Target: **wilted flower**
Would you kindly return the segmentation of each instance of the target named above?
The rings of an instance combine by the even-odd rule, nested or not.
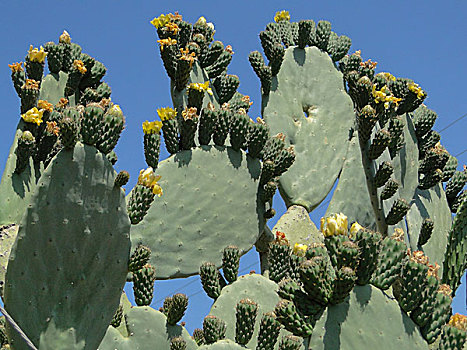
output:
[[[8,65],[10,69],[11,69],[12,73],[17,72],[24,71],[23,67],[22,66],[23,62],[15,62],[17,63],[9,64]]]
[[[51,112],[53,111],[53,107],[52,103],[47,102],[49,101],[43,100],[39,100],[37,104],[37,107],[46,111]]]
[[[87,71],[87,69],[84,64],[83,61],[79,60],[74,60],[73,65],[73,67],[77,70],[82,74],[84,75]]]
[[[61,43],[70,44],[71,42],[71,38],[69,34],[65,29],[62,34],[61,36],[60,34],[59,41]]]

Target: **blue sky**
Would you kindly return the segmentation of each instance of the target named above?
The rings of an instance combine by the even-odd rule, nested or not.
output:
[[[461,0],[451,1],[333,1],[225,1],[75,1],[1,1],[0,3],[0,33],[0,94],[2,98],[2,116],[0,120],[0,163],[3,168],[19,116],[19,102],[10,79],[9,63],[23,60],[31,43],[36,47],[48,41],[56,41],[65,28],[70,34],[73,41],[80,44],[85,52],[103,62],[109,70],[104,80],[112,87],[112,100],[119,104],[126,116],[127,125],[116,149],[119,159],[116,165],[117,170],[127,170],[133,176],[126,188],[131,188],[135,183],[139,170],[145,166],[143,152],[141,122],[155,118],[155,109],[171,105],[169,82],[158,53],[156,33],[149,21],[158,14],[179,11],[189,22],[195,22],[200,15],[214,23],[216,31],[215,38],[231,45],[235,53],[228,73],[239,75],[241,82],[239,91],[250,96],[254,103],[250,111],[250,117],[260,116],[260,83],[248,63],[248,52],[261,49],[258,34],[279,10],[288,9],[293,20],[307,19],[331,21],[335,33],[349,35],[353,43],[351,51],[362,49],[362,58],[378,61],[377,71],[390,71],[393,75],[411,78],[422,86],[428,93],[426,105],[437,112],[439,117],[434,129],[441,132],[443,145],[454,155],[458,155],[460,165],[467,163],[467,117],[450,126],[450,124],[467,113],[467,104],[465,94],[465,78],[467,74],[467,24],[465,20],[467,2]],[[164,297],[174,291],[186,293],[190,298],[189,317],[184,317],[189,331],[199,326],[203,317],[208,313],[210,301],[201,290],[200,281],[193,277],[182,281],[156,283],[155,307],[159,307]],[[260,271],[253,251],[242,259],[241,270],[246,273],[253,269]],[[464,283],[460,288],[454,307],[455,311],[465,313],[465,276]],[[325,210],[324,206],[311,217],[316,223]],[[161,159],[167,158],[167,153],[162,151]],[[284,206],[278,206],[278,217]]]

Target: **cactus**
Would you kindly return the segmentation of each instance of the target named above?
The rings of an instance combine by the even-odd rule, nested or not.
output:
[[[258,36],[265,55],[254,50],[248,58],[261,83],[261,119],[250,119],[250,98],[239,92],[240,78],[229,71],[233,48],[215,39],[214,25],[201,16],[194,24],[184,21],[180,13],[161,15],[151,21],[157,34],[161,59],[170,81],[171,106],[157,106],[158,120],[144,121],[141,134],[146,164],[140,172],[136,186],[124,193],[131,174],[113,169],[117,158],[114,149],[127,122],[121,108],[111,100],[111,89],[103,80],[107,67],[87,54],[64,31],[57,44],[50,42],[37,49],[31,47],[24,63],[10,64],[14,89],[21,100],[19,121],[0,185],[3,200],[0,206],[0,288],[8,316],[0,328],[0,346],[26,350],[28,340],[41,349],[147,349],[185,350],[246,349],[269,350],[379,347],[427,349],[429,345],[449,349],[465,344],[465,316],[450,316],[452,300],[466,266],[466,170],[457,170],[458,160],[447,152],[433,128],[438,115],[423,104],[428,94],[412,80],[377,71],[375,61],[363,59],[361,51],[350,54],[351,38],[335,33],[327,20],[292,22],[288,11],[280,11]],[[181,292],[165,298],[159,311],[153,310],[156,281],[199,275],[202,288],[214,302],[201,327],[190,336],[183,321],[190,298]],[[255,246],[259,254],[262,272],[239,276],[240,258]],[[271,230],[267,221],[275,215],[276,188],[288,208]],[[322,205],[329,195],[329,204],[318,229],[308,215]],[[131,306],[123,290],[125,281],[132,281],[136,306]],[[44,76],[45,62],[50,73]]]

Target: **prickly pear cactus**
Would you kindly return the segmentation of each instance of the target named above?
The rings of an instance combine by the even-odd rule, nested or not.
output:
[[[21,100],[21,117],[0,185],[3,201],[0,205],[1,280],[5,274],[4,297],[6,310],[26,335],[21,335],[11,324],[0,321],[0,346],[26,350],[25,336],[41,349],[140,349],[193,350],[240,349],[273,350],[372,348],[461,349],[465,345],[466,316],[452,315],[451,302],[466,267],[466,169],[458,170],[457,160],[440,144],[440,135],[432,130],[438,115],[423,104],[427,93],[412,80],[377,71],[375,61],[363,59],[361,50],[349,55],[351,39],[334,33],[330,21],[303,20],[291,23],[288,11],[280,11],[259,35],[264,54],[254,50],[248,58],[261,83],[262,117],[255,122],[249,118],[250,98],[238,92],[239,77],[227,71],[234,51],[214,38],[214,25],[201,16],[193,25],[177,14],[164,14],[151,20],[157,34],[161,59],[170,81],[172,106],[157,107],[158,120],[143,122],[142,133],[146,163],[134,188],[124,197],[122,187],[130,180],[128,171],[115,172],[112,166],[117,159],[113,150],[126,123],[120,107],[110,101],[111,88],[101,80],[107,68],[85,53],[64,31],[57,44],[51,42],[38,49],[30,48],[25,64],[11,64],[13,86]],[[166,298],[159,312],[151,308],[157,279],[180,278],[199,274],[202,288],[213,301],[210,312],[190,337],[183,320],[190,299],[180,292]],[[261,273],[238,276],[240,258],[254,246],[260,255]],[[271,231],[267,223],[275,214],[272,201],[277,188],[288,208]],[[330,194],[330,203],[318,229],[308,216]],[[132,281],[136,306],[131,306],[122,290],[125,281]],[[159,161],[161,143],[171,156]],[[46,58],[50,74],[43,75]]]

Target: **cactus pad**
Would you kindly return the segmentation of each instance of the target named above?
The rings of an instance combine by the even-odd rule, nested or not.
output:
[[[97,350],[143,350],[147,349],[170,350],[170,339],[174,337],[182,336],[187,344],[186,350],[194,350],[198,348],[195,342],[184,328],[179,325],[171,326],[167,324],[167,320],[164,314],[147,306],[141,307],[132,307],[126,314],[126,326],[130,335],[127,337],[123,336],[118,330],[111,326],[108,329],[106,334]]]
[[[371,349],[428,349],[428,345],[421,335],[417,325],[401,311],[396,301],[392,300],[377,288],[367,285],[365,286],[355,286],[347,300],[340,304],[328,307],[316,324],[309,345],[313,350],[326,349],[355,349],[360,348],[362,344]]]
[[[106,158],[93,147],[78,144],[73,151],[62,151],[53,160],[40,179],[21,224],[17,240],[11,252],[6,278],[4,296],[7,310],[34,343],[39,345],[39,339],[44,336],[50,320],[54,322],[59,332],[74,328],[77,342],[86,341],[85,349],[95,349],[104,335],[118,305],[127,273],[130,244],[128,233],[130,225],[126,212],[123,191],[113,185],[116,173]],[[27,348],[14,332],[9,330],[17,349]],[[30,305],[35,305],[33,314]],[[30,304],[23,301],[29,300]]]
[[[164,193],[161,198],[156,198],[144,219],[131,229],[131,238],[134,245],[141,242],[149,247],[152,252],[150,263],[157,267],[157,279],[184,277],[198,273],[199,266],[207,260],[219,267],[222,263],[223,249],[229,245],[235,245],[244,252],[248,251],[256,241],[263,228],[263,204],[252,199],[257,198],[257,193],[260,171],[260,162],[247,156],[242,152],[234,151],[229,147],[203,146],[189,151],[183,151],[161,162],[157,172],[162,178],[159,183]]]
[[[263,276],[256,274],[240,276],[237,281],[223,288],[221,294],[212,307],[209,315],[216,316],[224,320],[227,326],[226,338],[235,340],[235,323],[236,325],[235,310],[236,306],[239,301],[246,298],[253,300],[258,304],[258,315],[256,319],[255,330],[252,339],[245,345],[249,348],[254,349],[257,344],[257,338],[260,327],[261,318],[264,313],[273,311],[280,298],[277,293],[278,285]],[[284,330],[281,330],[281,335],[289,333]]]
[[[342,74],[336,69],[329,56],[315,47],[309,47],[304,50],[294,47],[290,47],[285,51],[284,60],[277,76],[273,77],[270,95],[263,95],[263,116],[269,126],[272,135],[282,131],[286,136],[286,140],[295,146],[296,160],[287,173],[280,178],[280,189],[287,205],[300,204],[310,211],[314,208],[324,199],[331,189],[341,170],[347,150],[347,145],[349,138],[349,131],[354,121],[353,103],[346,93],[342,81]]]
[[[298,205],[294,205],[289,207],[285,214],[280,218],[272,230],[274,234],[278,231],[283,232],[289,242],[291,247],[294,247],[295,243],[308,244],[320,242],[323,242],[324,236],[316,227],[314,223],[312,222],[306,209]]]
[[[440,183],[432,188],[425,190],[416,189],[414,204],[408,213],[406,218],[410,243],[412,250],[420,250],[417,246],[420,229],[424,219],[429,218],[434,222],[434,228],[432,234],[427,243],[423,245],[422,249],[426,256],[428,256],[432,265],[436,262],[441,265],[444,260],[444,250],[439,247],[445,247],[448,242],[448,235],[452,222],[452,216],[443,190]],[[439,274],[441,277],[443,267],[440,268]]]

